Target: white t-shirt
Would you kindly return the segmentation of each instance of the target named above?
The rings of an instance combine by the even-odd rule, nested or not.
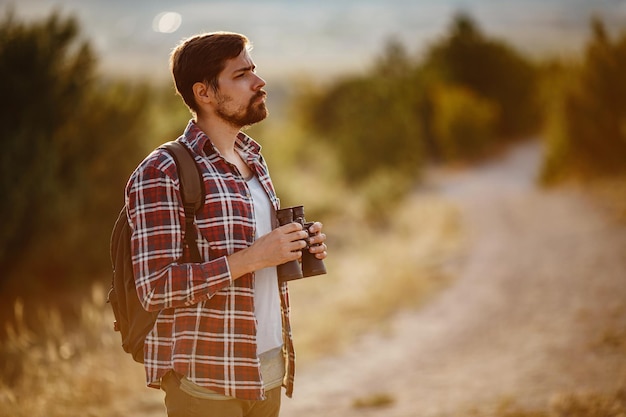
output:
[[[257,355],[260,359],[262,376],[265,390],[269,390],[280,386],[285,374],[285,363],[281,350],[283,342],[282,337],[282,324],[278,283],[276,267],[270,267],[255,272],[254,300],[255,306],[255,315],[257,322]],[[272,219],[273,213],[271,203],[258,179],[255,175],[253,178],[247,181],[253,200],[256,228],[256,239],[272,231]],[[232,398],[199,386],[190,381],[186,377],[182,377],[180,383],[180,390],[194,397],[215,400],[228,400]]]
[[[268,267],[255,272],[254,300],[255,304],[255,315],[257,322],[257,356],[283,345],[282,324],[278,283],[276,267]],[[272,231],[272,204],[257,177],[253,176],[247,183],[252,195],[256,226],[256,239]]]

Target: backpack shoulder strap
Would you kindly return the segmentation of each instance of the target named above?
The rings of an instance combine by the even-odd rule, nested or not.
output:
[[[185,145],[177,141],[171,141],[160,146],[170,153],[174,159],[178,172],[182,196],[185,206],[190,205],[193,209],[194,213],[201,208],[204,202],[204,185],[202,179],[202,175],[192,155]]]
[[[196,262],[202,261],[197,245],[196,240],[197,235],[194,224],[195,213],[204,205],[204,183],[202,179],[202,174],[192,155],[185,145],[177,141],[170,141],[160,146],[171,154],[175,162],[178,173],[186,220],[185,233],[185,241],[191,252],[192,259]]]

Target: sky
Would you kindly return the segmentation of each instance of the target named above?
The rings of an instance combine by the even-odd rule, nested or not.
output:
[[[461,11],[468,13],[485,33],[506,41],[535,56],[544,56],[550,54],[566,55],[579,52],[589,35],[589,22],[592,15],[600,16],[614,33],[626,26],[626,0],[294,0],[238,0],[232,1],[200,0],[0,0],[0,10],[12,7],[17,17],[28,20],[47,16],[54,10],[77,17],[84,33],[99,54],[101,71],[109,73],[158,79],[169,77],[168,62],[169,53],[182,38],[201,32],[225,30],[243,33],[254,43],[253,57],[260,73],[272,79],[296,76],[325,77],[367,69],[389,39],[394,38],[401,41],[409,52],[418,55],[446,33],[455,13]]]

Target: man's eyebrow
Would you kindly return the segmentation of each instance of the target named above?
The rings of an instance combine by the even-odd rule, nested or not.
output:
[[[255,71],[253,70],[257,67],[255,65],[251,65],[249,66],[240,68],[233,71],[233,73],[245,72],[250,71]]]

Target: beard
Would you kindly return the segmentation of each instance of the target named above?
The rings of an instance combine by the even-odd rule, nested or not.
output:
[[[260,91],[252,97],[246,106],[242,106],[233,111],[228,108],[228,103],[233,101],[232,97],[225,95],[224,96],[220,95],[218,98],[216,113],[220,118],[239,129],[246,127],[259,122],[265,119],[269,113],[267,109],[264,101],[257,102],[255,101],[267,94],[263,91]]]

